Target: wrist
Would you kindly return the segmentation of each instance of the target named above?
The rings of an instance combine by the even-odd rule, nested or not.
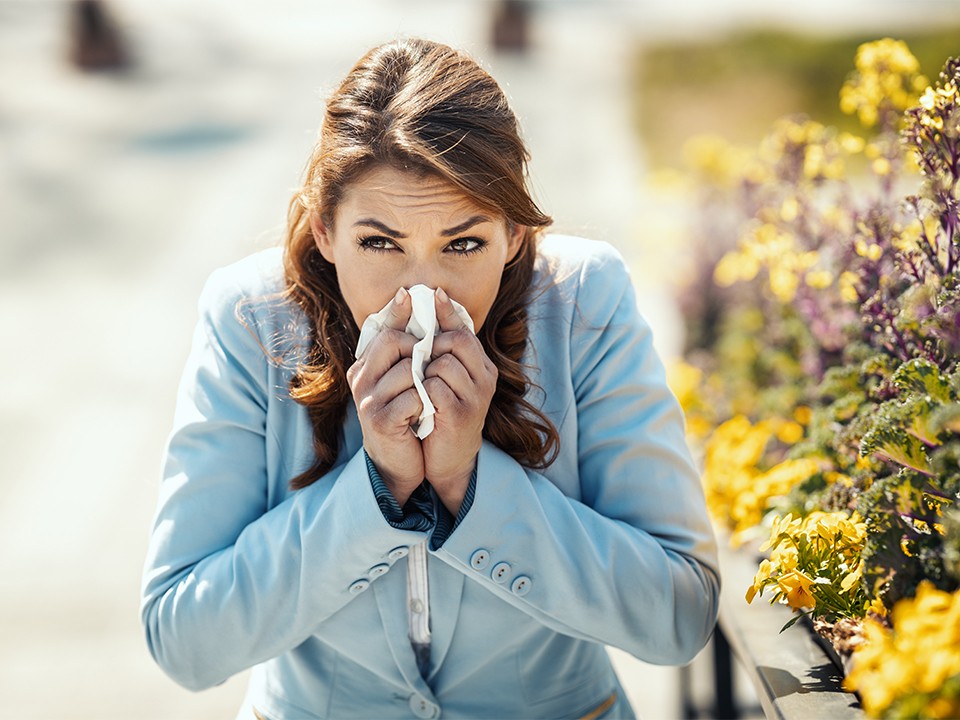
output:
[[[402,509],[411,496],[423,481],[423,477],[412,477],[408,478],[398,477],[385,468],[365,447],[364,452],[368,462],[368,467],[372,466],[383,485]]]
[[[476,465],[475,457],[473,463],[464,470],[455,472],[439,477],[427,477],[428,481],[434,489],[441,502],[453,516],[457,516],[474,473]]]

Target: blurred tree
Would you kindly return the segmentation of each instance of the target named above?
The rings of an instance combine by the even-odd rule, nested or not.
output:
[[[121,70],[127,68],[130,63],[129,53],[123,43],[119,29],[103,3],[98,0],[75,0],[70,7],[70,61],[77,67],[83,70]]]
[[[496,51],[526,52],[529,44],[529,25],[530,9],[528,3],[524,0],[500,0],[496,5],[492,27],[492,45]]]

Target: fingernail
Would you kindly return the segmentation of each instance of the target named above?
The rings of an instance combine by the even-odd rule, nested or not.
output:
[[[394,300],[395,304],[402,305],[408,293],[404,287],[400,287],[395,295]]]
[[[442,288],[437,288],[436,293],[437,298],[439,299],[442,304],[448,301],[448,296]]]

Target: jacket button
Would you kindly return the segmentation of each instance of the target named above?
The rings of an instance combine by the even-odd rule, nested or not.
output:
[[[375,578],[380,576],[388,572],[390,568],[390,566],[386,564],[377,564],[369,569],[368,574],[371,578]]]
[[[365,590],[369,587],[369,581],[365,579],[359,579],[350,585],[348,589],[349,593],[353,595],[359,594]]]
[[[521,575],[516,577],[511,585],[511,591],[518,596],[524,596],[531,590],[532,582],[529,577]]]
[[[399,546],[389,551],[387,558],[391,561],[396,561],[402,558],[407,556],[409,553],[409,548],[406,546]]]
[[[490,559],[490,555],[488,551],[484,549],[477,549],[472,555],[470,559],[470,563],[473,568],[477,570],[483,570],[488,566]]]
[[[492,570],[491,576],[495,582],[502,584],[506,582],[509,578],[511,567],[510,563],[500,562],[495,565]]]
[[[439,708],[419,694],[415,694],[410,697],[409,704],[411,710],[416,717],[425,720],[438,717],[439,713]]]

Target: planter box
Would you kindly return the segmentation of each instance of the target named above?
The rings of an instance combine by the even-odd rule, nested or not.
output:
[[[722,580],[719,626],[733,653],[747,670],[766,718],[799,719],[820,718],[865,720],[866,716],[856,695],[842,691],[843,672],[808,625],[800,622],[780,634],[780,628],[794,616],[787,606],[769,604],[766,598],[758,597],[748,606],[744,596],[753,579],[758,564],[753,555],[731,549],[725,537],[720,537],[720,557]]]

